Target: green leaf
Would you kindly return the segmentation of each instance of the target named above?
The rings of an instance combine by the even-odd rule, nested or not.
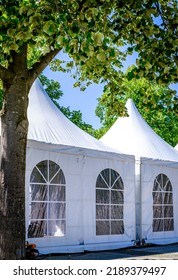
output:
[[[100,32],[96,32],[98,33],[93,34],[94,43],[98,46],[101,46],[103,42],[104,38],[104,34]]]
[[[129,81],[133,79],[134,78],[134,74],[132,70],[131,72],[129,72],[127,73],[127,77]]]
[[[106,59],[106,55],[103,53],[98,53],[100,54],[96,54],[98,55],[96,56],[99,61],[104,62]]]
[[[111,49],[110,53],[110,57],[115,57],[115,50],[113,49]]]
[[[11,28],[7,30],[7,35],[11,37],[15,34],[16,30]]]
[[[59,45],[63,45],[64,44],[64,40],[65,40],[64,36],[60,36],[62,35],[58,36],[57,35],[56,41]]]
[[[75,82],[73,85],[73,87],[80,87],[81,83],[79,82]]]
[[[46,34],[50,36],[54,34],[55,31],[54,28],[53,22],[49,21],[48,22],[47,21],[43,27],[43,30]]]

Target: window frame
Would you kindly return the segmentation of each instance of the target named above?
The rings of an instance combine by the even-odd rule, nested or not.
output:
[[[174,215],[173,194],[173,190],[171,182],[168,176],[163,173],[159,173],[156,177],[154,181],[152,193],[153,203],[153,219],[152,226],[153,232],[157,232],[174,231]]]
[[[108,236],[119,235],[124,234],[124,184],[122,179],[119,173],[113,169],[109,168],[106,168],[101,171],[97,177],[95,188],[95,216],[96,232],[96,236]],[[101,193],[104,192],[108,193],[108,197],[107,201],[99,202],[97,197],[99,192]],[[98,217],[98,213],[97,208],[104,208],[109,209],[104,212],[106,212],[105,217]],[[100,233],[99,234],[97,225],[102,224],[103,224],[104,222],[107,228],[105,233]],[[117,203],[113,199],[113,194],[117,195],[116,196],[120,197],[119,203]],[[114,208],[118,209],[121,208],[118,212],[118,217],[113,211]],[[114,224],[116,225],[117,223],[119,230],[115,230]],[[112,178],[112,173],[114,173],[115,180],[113,179]],[[108,174],[109,178],[105,177],[107,173],[108,171]],[[103,173],[106,173],[104,176]],[[103,186],[102,184],[103,181]]]
[[[29,185],[29,217],[28,238],[36,238],[57,237],[61,237],[66,235],[66,182],[64,174],[62,170],[59,165],[55,162],[51,160],[44,160],[37,163],[33,169],[31,173]],[[44,217],[38,216],[40,212],[37,212],[41,203],[42,207],[42,205],[46,204],[46,209],[42,210],[42,213],[46,216]],[[55,199],[52,197],[52,193],[50,193],[52,188],[56,191],[58,196],[60,200]],[[44,193],[40,193],[40,186],[44,186],[42,187],[47,190],[44,199],[41,197]],[[35,198],[35,188],[39,188],[39,197]],[[38,233],[37,230],[38,225],[41,226],[41,231],[44,233]],[[37,181],[34,181],[35,175],[38,176]],[[45,182],[37,182],[41,178]],[[39,168],[40,165],[44,167],[44,170]],[[52,223],[54,223],[56,228],[56,232],[53,224],[52,228]],[[33,207],[36,203],[36,214],[35,211],[35,207]],[[59,182],[56,182],[56,179],[59,179]],[[63,193],[61,196],[61,189]],[[29,231],[31,226],[31,232]],[[54,168],[54,170],[51,169]]]

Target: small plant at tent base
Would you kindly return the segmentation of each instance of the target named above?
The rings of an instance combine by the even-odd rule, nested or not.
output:
[[[147,238],[140,240],[139,238],[135,240],[132,240],[134,246],[139,247],[148,246],[148,244],[146,242]]]
[[[28,259],[34,259],[38,257],[39,256],[39,252],[36,248],[36,244],[30,244],[27,242],[26,241],[25,248],[25,258]]]

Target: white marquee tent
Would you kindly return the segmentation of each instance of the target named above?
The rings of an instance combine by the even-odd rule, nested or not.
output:
[[[119,117],[110,129],[100,140],[103,143],[126,154],[135,155],[136,160],[135,169],[136,193],[136,233],[137,239],[142,240],[149,243],[162,244],[178,242],[178,152],[155,133],[143,119],[131,99],[129,99],[126,105],[129,117]]]
[[[175,148],[178,152],[178,143],[175,147]]]
[[[26,217],[27,239],[30,243],[35,243],[41,253],[58,252],[75,252],[87,250],[98,250],[119,248],[133,245],[133,241],[135,238],[135,185],[134,178],[135,170],[134,157],[129,155],[124,155],[106,146],[80,129],[67,119],[53,103],[46,93],[38,80],[33,85],[30,91],[29,97],[28,116],[29,124],[26,165]]]

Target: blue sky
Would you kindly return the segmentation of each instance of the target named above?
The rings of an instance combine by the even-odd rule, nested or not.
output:
[[[80,110],[82,113],[83,117],[83,121],[90,124],[95,128],[99,128],[101,125],[99,119],[95,114],[95,109],[97,105],[97,98],[101,96],[102,94],[103,89],[103,85],[99,84],[94,84],[90,85],[83,93],[79,88],[73,88],[73,85],[75,81],[73,78],[71,78],[69,73],[55,72],[51,71],[48,66],[43,73],[45,75],[49,78],[60,82],[61,86],[61,89],[64,93],[62,97],[59,101],[60,105],[63,106],[67,107],[69,106],[71,110]],[[128,56],[127,60],[125,61],[123,70],[125,71],[129,66],[135,63],[136,57],[135,55],[131,55],[133,56]],[[62,59],[66,59],[66,55],[60,53],[57,57],[62,60]],[[172,88],[178,92],[178,84],[176,84],[171,86],[171,88]]]

